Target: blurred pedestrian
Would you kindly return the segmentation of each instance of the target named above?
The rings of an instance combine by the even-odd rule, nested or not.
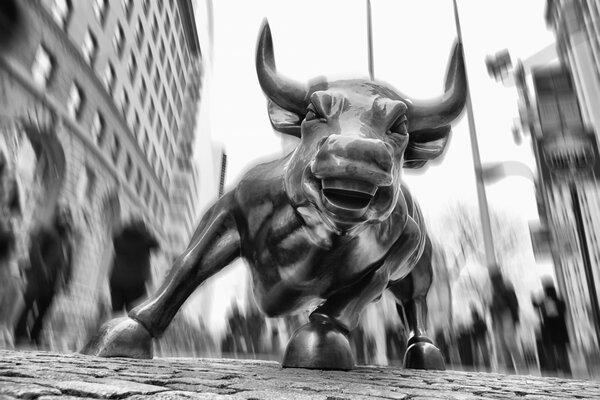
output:
[[[496,348],[496,356],[498,361],[498,365],[504,367],[508,373],[515,373],[526,368],[517,337],[516,333],[519,322],[519,303],[514,289],[511,283],[505,280],[498,267],[491,273],[492,293],[492,300],[490,306],[490,311],[492,318],[493,331]]]
[[[542,353],[540,360],[540,368],[554,372],[561,372],[567,376],[571,376],[571,371],[567,349],[569,342],[569,337],[565,319],[566,309],[566,304],[558,295],[556,289],[551,281],[544,282],[544,295],[541,299],[532,301],[534,305],[538,310],[541,321],[541,331]]]
[[[12,318],[19,289],[18,269],[16,265],[15,250],[16,241],[15,228],[17,224],[17,219],[22,216],[17,183],[14,170],[10,168],[7,151],[4,147],[0,147],[0,347],[12,347],[13,343],[12,330]]]
[[[40,335],[43,325],[44,318],[51,305],[56,294],[68,289],[72,274],[72,219],[70,211],[65,206],[58,206],[55,211],[53,221],[49,226],[42,226],[31,235],[30,242],[28,267],[24,272],[26,279],[24,298],[25,305],[15,328],[15,339],[18,344],[40,344]]]
[[[115,253],[109,280],[110,293],[113,313],[118,313],[130,310],[147,296],[147,286],[151,280],[150,260],[152,252],[159,248],[159,244],[155,238],[150,232],[141,218],[134,218],[124,226],[113,238],[113,242]]]
[[[487,337],[488,329],[486,321],[482,317],[478,310],[472,305],[471,310],[472,323],[471,324],[471,336],[473,347],[473,357],[475,366],[482,366],[489,370],[490,364],[489,349],[487,341]]]

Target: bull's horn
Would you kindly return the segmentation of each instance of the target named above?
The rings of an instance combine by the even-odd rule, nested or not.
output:
[[[273,46],[270,28],[267,20],[265,18],[261,31],[258,42],[256,54],[256,67],[259,81],[262,89],[268,98],[279,106],[283,108],[301,115],[306,114],[306,109],[307,87],[277,74],[273,52]]]
[[[445,92],[443,96],[429,101],[418,101],[408,100],[409,117],[408,122],[410,131],[433,129],[450,124],[462,111],[466,101],[467,95],[467,82],[462,47],[462,43],[456,43],[453,52],[446,75]]]

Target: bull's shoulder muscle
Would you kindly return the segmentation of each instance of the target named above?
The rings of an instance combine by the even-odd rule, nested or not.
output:
[[[244,210],[248,210],[255,207],[259,207],[266,202],[275,201],[279,202],[284,195],[283,171],[285,163],[285,159],[279,159],[274,161],[258,164],[245,173],[239,183],[235,190],[236,194],[236,200],[240,208]]]

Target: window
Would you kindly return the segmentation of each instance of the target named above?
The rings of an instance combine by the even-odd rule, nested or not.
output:
[[[153,99],[151,98],[150,102],[149,111],[148,110],[149,114],[148,117],[150,118],[151,124],[152,125],[153,125],[155,116],[156,116],[155,104]]]
[[[126,179],[129,181],[131,177],[132,169],[132,162],[131,158],[129,154],[126,155],[126,160],[124,170]]]
[[[142,196],[146,199],[148,199],[151,191],[150,187],[149,182],[146,182],[144,189],[144,196]]]
[[[141,47],[144,37],[144,29],[142,23],[141,17],[137,19],[137,24],[134,31],[134,36],[138,47]]]
[[[37,50],[34,61],[31,68],[31,72],[35,83],[42,87],[45,87],[50,79],[54,64],[53,58],[46,49],[42,45]]]
[[[71,13],[72,6],[70,0],[54,0],[51,11],[51,13],[54,19],[59,26],[64,29],[65,28]]]
[[[172,126],[174,121],[174,118],[171,105],[170,103],[167,110],[167,118],[169,126]]]
[[[82,44],[82,53],[84,58],[88,64],[92,65],[96,55],[97,51],[97,41],[92,33],[89,28],[88,28]]]
[[[128,64],[128,72],[132,85],[134,81],[136,76],[137,70],[137,62],[134,54],[132,50],[130,53]]]
[[[96,112],[93,119],[92,123],[91,130],[92,137],[95,142],[100,144],[100,139],[102,138],[104,129],[104,121],[102,116],[97,112]]]
[[[155,15],[152,22],[151,29],[151,33],[154,40],[156,41],[158,32],[158,21],[156,15]]]
[[[123,29],[120,23],[117,23],[117,24],[113,38],[113,44],[117,54],[122,55],[124,34]]]
[[[161,41],[159,49],[159,59],[165,61],[165,45],[164,40],[161,39]]]
[[[173,78],[173,67],[171,62],[169,60],[167,67],[165,68],[166,70],[166,79],[165,84],[170,84],[168,85],[172,86],[174,81]]]
[[[140,170],[138,170],[135,185],[137,193],[138,191],[139,193],[142,186],[142,175]]]
[[[115,73],[114,68],[110,62],[109,62],[106,67],[104,75],[103,80],[104,85],[109,94],[112,94],[114,83]]]
[[[167,97],[165,87],[163,86],[161,94],[161,104],[164,111],[166,108]]]
[[[149,6],[150,0],[143,0],[143,9],[147,17],[148,12],[150,7]]]
[[[140,125],[140,121],[139,116],[137,111],[135,111],[134,116],[134,118],[132,124],[132,130],[135,136],[136,135],[137,137],[139,129]]]
[[[147,87],[145,79],[142,78],[140,88],[139,95],[142,107],[145,103],[145,102],[147,94]]]
[[[141,142],[141,147],[144,153],[148,152],[147,151],[148,143],[149,141],[146,129],[144,128],[142,135]]]
[[[119,101],[122,113],[125,114],[127,113],[129,106],[129,97],[124,87],[121,91],[121,95]]]
[[[100,24],[104,24],[107,8],[107,0],[94,0],[93,9],[93,11],[97,19]]]
[[[126,15],[128,21],[131,16],[132,7],[131,6],[132,1],[130,0],[122,0],[122,5]]]
[[[154,89],[156,94],[159,95],[160,83],[161,82],[159,72],[157,67],[156,69],[154,79]]]
[[[154,57],[153,53],[148,43],[147,47],[145,63],[146,65],[146,69],[148,73],[149,77],[151,74]]]
[[[75,119],[79,119],[82,103],[83,102],[82,95],[83,97],[81,90],[77,84],[73,83],[70,90],[68,99],[67,104],[67,110],[70,116]]]
[[[113,136],[113,146],[111,152],[111,154],[113,162],[117,163],[118,158],[120,153],[120,143],[119,139],[115,136]]]

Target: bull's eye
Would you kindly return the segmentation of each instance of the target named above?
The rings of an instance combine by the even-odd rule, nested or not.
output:
[[[399,118],[398,118],[388,130],[387,133],[388,135],[397,134],[403,135],[407,134],[407,119],[406,115],[403,115]]]

